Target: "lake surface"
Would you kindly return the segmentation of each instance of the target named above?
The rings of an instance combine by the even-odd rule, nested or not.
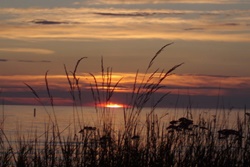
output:
[[[85,107],[59,106],[55,106],[53,110],[51,106],[39,106],[9,105],[5,105],[1,107],[0,114],[0,123],[2,123],[1,127],[9,138],[15,138],[16,136],[29,135],[35,133],[38,135],[44,133],[47,126],[53,122],[57,121],[56,123],[59,125],[60,131],[64,132],[75,131],[76,134],[79,130],[85,126],[90,126],[99,128],[101,125],[100,121],[103,117],[102,112],[103,108],[99,108],[97,112],[94,107]],[[245,117],[245,112],[249,112],[242,110],[238,109],[226,110],[204,109],[193,109],[189,110],[185,109],[160,108],[156,108],[154,112],[158,117],[161,123],[168,125],[171,120],[175,120],[181,117],[187,117],[187,112],[189,118],[195,121],[193,122],[195,123],[202,119],[209,120],[216,118],[218,123],[218,127],[222,126],[232,128],[237,126],[237,120],[239,117],[242,121]],[[120,129],[124,128],[124,112],[123,108],[108,108],[105,112],[112,121],[115,128]],[[146,108],[141,111],[139,123],[142,127],[145,123],[145,119],[147,114],[151,112],[151,108]]]

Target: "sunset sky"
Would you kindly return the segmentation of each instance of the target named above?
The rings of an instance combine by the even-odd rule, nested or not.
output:
[[[219,103],[226,107],[250,107],[250,0],[244,0],[104,0],[16,0],[12,1],[6,0],[0,0],[0,97],[3,104],[36,104],[32,93],[24,83],[28,84],[38,92],[41,99],[47,98],[44,76],[48,70],[48,79],[52,95],[58,105],[70,104],[70,95],[64,68],[64,63],[69,71],[74,71],[75,63],[82,57],[88,57],[79,64],[77,72],[84,95],[84,105],[93,104],[89,84],[95,82],[89,73],[94,74],[97,79],[101,71],[101,57],[103,57],[105,68],[112,67],[114,83],[122,78],[118,87],[117,93],[112,100],[117,103],[126,103],[125,95],[127,97],[132,88],[136,71],[139,70],[138,79],[142,77],[151,59],[160,48],[166,44],[175,42],[163,50],[154,62],[151,73],[158,68],[166,71],[175,65],[185,62],[178,68],[163,82],[164,88],[159,94],[171,92],[164,103],[168,106],[175,105],[178,99],[178,106],[185,107],[190,104],[195,107],[215,107]]]

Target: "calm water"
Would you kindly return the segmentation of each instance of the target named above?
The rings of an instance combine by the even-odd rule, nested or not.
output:
[[[42,135],[45,131],[45,127],[51,122],[49,119],[49,115],[51,115],[51,119],[54,121],[53,109],[49,106],[45,108],[41,106],[25,106],[5,105],[1,106],[0,115],[0,123],[4,121],[1,128],[4,129],[5,134],[11,139],[21,135],[31,135],[35,133],[38,135]],[[77,108],[61,106],[56,106],[54,110],[57,122],[60,128],[60,131],[69,133],[69,130],[73,132],[74,128],[77,132],[84,126],[91,126],[100,127],[100,123],[98,121],[99,115],[94,108],[89,107]],[[238,115],[242,119],[244,119],[244,111],[239,109],[229,110],[224,110],[204,109],[192,109],[189,113],[189,118],[191,115],[194,122],[195,122],[201,118],[209,119],[212,120],[215,116],[217,120],[224,120],[222,121],[218,121],[218,126],[224,125],[230,127],[236,127]],[[161,120],[161,122],[168,125],[169,121],[180,118],[180,117],[187,116],[187,109],[173,109],[159,108],[155,110],[155,112]],[[112,117],[114,126],[118,129],[123,127],[123,109],[119,108],[113,108],[106,112]],[[140,122],[143,127],[146,114],[150,112],[150,108],[145,108],[141,114],[140,118]]]

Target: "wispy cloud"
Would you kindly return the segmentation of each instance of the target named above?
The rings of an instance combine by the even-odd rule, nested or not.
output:
[[[171,92],[171,95],[186,96],[197,97],[200,99],[209,97],[214,98],[215,102],[218,96],[218,95],[229,99],[232,97],[239,99],[244,99],[249,98],[250,88],[250,77],[238,77],[220,76],[198,75],[170,75],[162,84],[163,87],[156,94],[156,96],[167,92]],[[1,88],[6,96],[5,99],[13,103],[23,103],[27,104],[26,102],[33,97],[31,92],[24,84],[24,82],[32,86],[41,96],[41,100],[48,101],[48,97],[46,95],[45,83],[44,79],[44,75],[16,75],[14,76],[0,76],[1,84]],[[70,104],[71,100],[68,91],[68,83],[64,75],[49,75],[48,78],[50,84],[49,85],[51,92],[57,101],[57,104],[64,104],[62,102],[69,102],[66,104]],[[122,77],[124,77],[115,91],[115,94],[125,97],[123,93],[127,93],[126,94],[126,98],[134,84],[135,74],[131,73],[113,73],[113,77],[112,82],[115,83]],[[83,94],[88,97],[88,102],[91,98],[91,91],[89,85],[90,82],[94,82],[92,76],[85,75],[84,77],[80,79],[81,82],[79,83],[82,88]],[[95,75],[98,83],[101,82],[102,78],[97,72]],[[141,84],[141,79],[143,78],[144,74],[139,73],[137,82]],[[14,100],[18,98],[18,101]]]
[[[199,31],[204,30],[204,28],[200,28],[196,27],[198,28],[186,28],[183,30],[190,31]]]
[[[36,19],[29,22],[31,22],[31,23],[44,25],[48,25],[63,24],[69,24],[74,23],[72,22],[66,21],[68,22],[64,21],[56,21],[41,19]]]
[[[0,52],[12,52],[21,53],[25,53],[40,54],[53,54],[54,52],[54,51],[46,49],[30,48],[0,48]]]
[[[128,0],[124,1],[118,0],[88,0],[83,3],[91,3],[91,2],[95,4],[148,4],[146,3],[154,4],[171,3],[190,3],[195,4],[199,3],[206,4],[227,4],[244,3],[249,3],[249,1],[245,0],[219,0],[221,1],[215,0],[177,0],[179,1],[175,0]]]
[[[52,61],[48,60],[23,60],[25,59],[20,60],[16,60],[10,59],[12,60],[8,59],[0,59],[0,62],[7,62],[11,61],[14,62],[12,61],[17,62],[32,63],[49,63]]]
[[[53,9],[33,8],[25,9],[5,8],[1,9],[0,14],[11,17],[2,21],[0,29],[0,36],[7,39],[32,40],[91,40],[144,39],[169,39],[174,40],[178,39],[187,40],[220,41],[235,42],[250,42],[248,36],[250,32],[249,27],[246,23],[249,19],[250,10],[212,10],[205,11],[193,10],[153,9],[133,9],[117,8],[109,9],[97,7],[98,8],[57,8]],[[40,21],[35,18],[45,18]],[[41,26],[43,25],[51,25],[49,26]],[[48,51],[47,54],[53,51]]]
[[[7,62],[9,60],[7,59],[0,59],[0,62]]]
[[[222,24],[222,26],[239,26],[241,24],[235,23],[226,23]]]
[[[221,95],[230,95],[233,91],[237,90],[243,94],[246,92],[243,90],[250,90],[250,77],[238,77],[226,76],[204,75],[192,75],[187,74],[183,75],[171,75],[166,78],[161,84],[165,87],[161,90],[166,92],[170,91],[175,94],[180,94],[187,95],[188,92],[191,95],[216,96],[220,90]],[[131,89],[133,86],[135,78],[135,73],[112,73],[112,81],[114,85],[117,82],[122,78],[120,85],[115,91],[122,92],[131,92]],[[90,88],[88,82],[94,81],[93,80],[92,76],[84,76],[87,82],[83,79],[82,81],[86,88]],[[102,75],[97,73],[96,72],[95,76],[98,83],[102,83]],[[139,73],[137,77],[139,84],[144,77],[143,73]],[[155,76],[159,76],[161,75],[156,73]],[[153,81],[158,78],[152,78]],[[147,77],[148,77],[152,74],[149,73]],[[53,79],[53,75],[52,77],[51,79]]]
[[[39,61],[31,60],[18,60],[18,62],[32,63],[49,63],[52,61],[46,60],[37,60]]]
[[[53,24],[51,25],[56,24],[67,24],[67,22],[52,21],[49,20],[38,19],[30,21],[35,24],[44,24],[46,25]]]
[[[102,12],[95,12],[94,14],[106,16],[119,16],[117,17],[122,16],[133,16],[131,17],[136,16],[148,16],[156,14],[157,13],[151,13],[143,12],[139,12],[125,13],[116,13]]]

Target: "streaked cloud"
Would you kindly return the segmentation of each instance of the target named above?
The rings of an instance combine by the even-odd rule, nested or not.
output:
[[[71,24],[72,22],[67,21],[69,22],[63,21],[56,21],[41,19],[37,19],[30,21],[31,23],[44,25],[48,25],[63,24]]]
[[[48,20],[38,19],[30,21],[35,24],[44,24],[46,25],[53,24],[51,25],[56,24],[69,24],[66,22],[52,21]]]
[[[190,31],[199,31],[204,30],[204,28],[200,28],[196,27],[198,28],[186,28],[183,30]]]
[[[235,97],[240,99],[249,96],[250,90],[250,77],[238,77],[220,76],[198,75],[169,75],[166,79],[162,84],[163,87],[156,94],[157,97],[164,93],[168,92],[172,95],[187,97],[188,96],[200,99],[209,97],[214,98],[214,101],[216,101],[217,97],[220,96],[227,98]],[[2,91],[4,94],[6,101],[13,102],[18,99],[17,103],[24,102],[33,97],[32,93],[27,86],[26,88],[25,83],[29,84],[33,89],[37,91],[42,101],[49,102],[47,95],[45,84],[44,77],[43,75],[17,75],[13,76],[0,76],[0,80],[3,81],[0,86]],[[72,101],[69,92],[70,89],[66,77],[63,75],[48,75],[48,80],[50,91],[55,99],[57,100],[56,104],[64,104],[61,102],[65,102],[65,104],[70,104]],[[123,78],[118,86],[116,87],[114,95],[118,94],[118,96],[123,97],[127,96],[132,90],[134,84],[135,78],[135,74],[131,73],[113,73],[112,81],[111,86],[114,86],[117,81]],[[80,86],[84,97],[88,97],[87,102],[91,103],[91,94],[90,82],[95,88],[95,82],[92,76],[88,75],[78,74],[85,77],[80,77]],[[95,76],[100,87],[99,88],[100,94],[105,85],[101,85],[102,80],[102,76],[97,73],[96,72]],[[144,74],[138,74],[137,83],[141,83],[141,80],[144,76]],[[154,78],[151,83],[154,84]],[[34,104],[34,100],[30,100]],[[151,75],[150,73],[146,78]]]
[[[54,51],[46,49],[30,48],[0,48],[0,52],[10,52],[21,53],[25,53],[40,54],[53,54],[54,52]]]
[[[0,59],[0,62],[7,62],[9,60],[7,59]]]
[[[8,39],[29,40],[107,40],[146,39],[152,39],[191,40],[214,41],[241,42],[250,42],[249,36],[250,32],[247,22],[249,21],[250,10],[209,10],[205,11],[193,10],[154,9],[136,9],[114,8],[109,9],[97,7],[85,8],[30,8],[26,9],[8,8],[1,8],[0,15],[9,16],[9,19],[3,20],[0,29],[0,37]],[[40,26],[42,25],[51,25],[49,26]]]
[[[88,0],[83,3],[91,3],[91,2],[95,4],[148,4],[146,3],[154,4],[171,3],[190,3],[195,4],[200,3],[205,4],[203,3],[210,4],[222,4],[229,3],[227,4],[242,3],[249,3],[249,1],[245,0],[219,0],[221,1],[213,0],[177,0],[179,1],[175,0],[125,0],[127,1],[119,0],[93,0],[95,1]]]
[[[250,89],[250,77],[238,77],[220,76],[198,75],[185,75],[171,75],[166,78],[162,83],[166,90],[171,90],[171,89],[175,90],[179,89],[180,90],[185,90],[183,93],[188,90],[190,94],[197,94],[196,91],[200,90],[207,91],[205,95],[218,95],[211,93],[211,89],[218,93],[218,89],[229,91],[232,89],[244,90],[245,89]],[[2,87],[7,86],[7,87],[16,85],[16,83],[20,83],[25,82],[29,83],[35,86],[39,85],[43,85],[44,81],[44,75],[17,75],[13,76],[0,76],[0,78],[3,82],[2,83]],[[122,78],[121,82],[118,86],[117,91],[131,91],[132,86],[135,80],[135,73],[112,73],[112,85],[114,85]],[[69,86],[67,86],[67,81],[65,75],[49,75],[48,80],[52,87],[66,89],[64,88]],[[92,76],[85,74],[84,73],[84,77],[80,77],[81,85],[87,88],[89,87],[89,83],[94,83],[94,80]],[[102,75],[97,73],[98,74],[94,74],[96,79],[97,83],[102,83]],[[139,80],[137,81],[139,84],[145,75],[143,74],[138,74],[137,79]],[[152,82],[156,81],[157,78],[153,78]],[[148,74],[147,78],[152,74]],[[156,74],[156,76],[160,76],[160,74]],[[202,93],[198,95],[203,95]],[[244,91],[241,92],[244,94]],[[78,74],[81,76],[82,74]]]
[[[52,61],[46,60],[18,60],[18,62],[32,63],[49,63]]]
[[[11,59],[13,60],[7,59],[0,59],[0,62],[6,62],[10,61],[14,62],[12,61],[17,62],[32,63],[49,63],[52,61],[48,60],[23,60],[25,59],[19,60],[15,60]]]
[[[239,26],[241,24],[235,23],[226,23],[222,24],[222,26]]]
[[[96,60],[97,55],[104,54],[108,55],[109,63],[115,62],[115,68],[121,66],[124,72],[139,68],[146,62],[146,57],[153,52],[153,47],[169,41],[178,43],[177,48],[173,47],[168,58],[161,57],[159,68],[164,67],[179,61],[187,63],[182,73],[195,73],[227,75],[238,75],[238,77],[207,75],[171,75],[162,83],[164,87],[157,93],[162,94],[170,91],[174,95],[208,97],[215,97],[219,94],[226,97],[234,96],[239,99],[249,99],[250,89],[250,77],[239,77],[244,75],[249,76],[245,71],[249,57],[248,45],[250,41],[250,10],[246,5],[250,4],[249,0],[178,0],[130,0],[126,1],[118,0],[80,0],[76,2],[53,3],[53,9],[46,1],[34,8],[33,4],[21,5],[17,8],[8,8],[0,7],[0,40],[3,44],[0,49],[2,73],[0,87],[7,94],[6,99],[10,100],[15,98],[16,102],[27,101],[32,97],[29,91],[22,82],[30,84],[41,94],[43,100],[47,100],[44,79],[44,75],[9,75],[13,74],[40,74],[48,69],[57,68],[52,74],[60,74],[65,71],[59,70],[61,64],[70,63],[77,57],[81,55],[86,55]],[[54,96],[60,101],[70,102],[67,95],[69,88],[65,75],[48,75],[49,85]],[[123,77],[115,91],[123,97],[130,92],[135,80],[135,73],[113,73],[112,86]],[[84,93],[90,93],[90,83],[96,82],[89,74],[79,74],[81,87]],[[98,83],[102,83],[102,76],[94,66],[93,61],[84,66],[95,74]],[[142,80],[145,74],[138,74],[138,82]],[[53,64],[47,57],[54,53]],[[6,2],[7,6],[11,6],[12,2]],[[40,54],[33,58],[30,54]],[[103,90],[108,85],[103,84]],[[157,81],[152,78],[153,84]],[[134,58],[131,62],[130,55]],[[14,67],[18,67],[18,72]]]
[[[151,13],[141,12],[127,13],[115,13],[101,12],[95,12],[94,14],[106,16],[119,16],[117,17],[122,16],[133,16],[131,17],[138,16],[148,16],[153,15],[156,13]]]

